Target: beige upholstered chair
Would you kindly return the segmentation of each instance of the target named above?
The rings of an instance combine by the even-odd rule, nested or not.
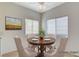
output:
[[[26,49],[23,48],[22,43],[20,38],[14,38],[16,45],[18,53],[20,57],[32,57],[36,56],[36,52],[32,51],[27,47]]]
[[[67,44],[68,38],[63,38],[60,40],[60,44],[56,52],[53,56],[56,57],[63,57],[64,55],[65,49]]]
[[[25,57],[27,55],[24,49],[23,48],[22,43],[20,38],[14,38],[16,44],[17,50],[18,53],[20,57]]]
[[[63,53],[65,49],[68,39],[66,38],[62,38],[64,39],[60,39],[60,43],[58,48],[55,48],[55,50],[50,50],[50,52],[47,52],[49,53],[45,55],[48,57],[63,57],[64,55],[64,53]]]

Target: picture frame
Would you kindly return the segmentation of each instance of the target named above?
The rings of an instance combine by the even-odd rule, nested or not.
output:
[[[22,19],[18,18],[11,17],[7,16],[5,16],[5,30],[21,30],[22,28]]]

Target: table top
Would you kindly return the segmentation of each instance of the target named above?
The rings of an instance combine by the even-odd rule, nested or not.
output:
[[[28,38],[27,40],[30,44],[35,45],[42,45],[40,44],[46,45],[50,45],[55,43],[55,38],[50,37],[52,38],[44,38],[43,42],[42,43],[38,40],[40,39],[38,38],[31,37],[33,38]]]

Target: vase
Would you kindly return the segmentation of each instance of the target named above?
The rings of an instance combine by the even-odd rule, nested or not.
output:
[[[40,36],[39,38],[39,42],[43,43],[44,39],[45,38]]]

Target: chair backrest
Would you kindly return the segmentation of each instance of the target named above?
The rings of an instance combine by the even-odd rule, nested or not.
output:
[[[69,38],[64,38],[60,40],[60,44],[55,55],[53,56],[58,57],[63,57],[64,55],[64,51],[66,47],[68,39]]]
[[[26,55],[26,54],[23,48],[22,43],[20,38],[14,38],[16,45],[18,53],[20,57],[25,57]]]

